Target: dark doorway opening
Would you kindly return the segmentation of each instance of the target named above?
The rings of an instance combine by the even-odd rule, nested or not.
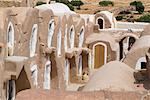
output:
[[[103,22],[104,24],[103,19],[99,18],[98,21],[99,29],[103,29],[104,27]]]

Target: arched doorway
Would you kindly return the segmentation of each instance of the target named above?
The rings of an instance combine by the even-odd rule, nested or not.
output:
[[[78,75],[81,76],[82,76],[83,65],[82,60],[82,55],[79,56],[78,69]]]
[[[10,22],[9,22],[7,30],[7,42],[8,52],[8,56],[10,56],[14,55],[14,28],[12,23]]]
[[[79,42],[78,46],[79,48],[83,46],[84,38],[84,27],[82,27],[79,35]]]
[[[47,42],[49,49],[52,45],[52,40],[54,32],[55,27],[54,24],[54,19],[53,19],[49,22],[48,33],[48,38]]]
[[[50,89],[51,77],[50,78],[51,68],[51,62],[52,61],[48,60],[45,65],[44,78],[44,89]]]
[[[62,42],[61,44],[62,40],[61,28],[59,28],[59,31],[57,35],[57,56],[60,56],[61,54],[61,46]]]
[[[94,68],[99,68],[106,63],[107,53],[107,46],[103,43],[98,43],[94,45],[93,48],[94,62]]]
[[[71,49],[74,48],[74,44],[75,34],[74,26],[71,26],[69,35],[70,47]]]
[[[104,29],[104,19],[102,18],[98,18],[97,21],[98,26],[99,24],[99,29]]]
[[[135,42],[137,40],[133,37],[125,37],[122,39],[121,40],[119,43],[119,46],[120,50],[119,48],[120,52],[120,61],[123,57],[124,58],[127,53],[131,48]]]
[[[65,85],[68,86],[69,84],[69,74],[70,64],[68,59],[65,59]]]
[[[7,83],[7,95],[6,99],[9,100],[15,100],[16,90],[15,80],[9,80]]]
[[[38,25],[36,24],[34,24],[32,28],[32,31],[30,41],[29,47],[30,49],[30,57],[34,57],[36,52],[37,38]]]
[[[129,51],[134,43],[135,43],[136,39],[133,37],[129,37],[128,50]]]
[[[30,66],[31,73],[31,77],[33,82],[33,84],[36,88],[38,85],[38,66],[35,64],[34,64]]]
[[[68,38],[67,40],[67,34],[68,32],[67,23],[65,27],[65,31],[64,42],[64,48],[66,52],[68,48],[68,42],[67,44],[68,40],[67,42]]]

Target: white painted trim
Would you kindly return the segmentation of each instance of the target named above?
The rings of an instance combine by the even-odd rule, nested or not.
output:
[[[78,62],[79,60],[78,65],[78,76],[82,76],[82,68],[83,70],[82,61],[82,55],[80,55],[78,59],[79,59]]]
[[[51,19],[48,25],[48,34],[47,43],[49,49],[52,45],[52,41],[55,28],[54,21],[54,19]]]
[[[70,28],[69,35],[70,47],[71,49],[74,48],[75,36],[75,30],[73,24]],[[72,31],[71,32],[71,30],[72,30]]]
[[[93,68],[96,68],[94,67],[95,63],[94,65],[95,60],[94,62],[95,58],[95,46],[100,45],[104,46],[105,51],[104,52],[104,64],[108,63],[107,62],[107,45],[101,42],[99,42],[93,45]]]
[[[69,80],[70,78],[69,79],[70,74],[69,73],[70,67],[70,63],[68,59],[65,59],[65,80],[66,88],[69,84]]]
[[[62,38],[61,28],[60,26],[59,31],[57,35],[57,56],[60,56],[61,54],[61,50]]]
[[[81,48],[83,46],[84,40],[85,29],[83,25],[80,30],[79,36],[79,40],[78,47]]]
[[[36,52],[37,38],[37,36],[38,32],[37,34],[38,29],[38,25],[36,24],[34,24],[32,28],[32,33],[31,34],[29,46],[30,52],[30,57],[34,57]]]
[[[64,42],[64,47],[66,52],[68,48],[68,43],[67,39],[68,41],[67,37],[68,31],[67,25],[66,23],[65,29]]]
[[[13,22],[9,22],[7,29],[7,42],[8,52],[9,56],[12,56],[14,53],[14,48],[15,41],[14,37],[15,39],[14,32],[14,27],[12,23]]]
[[[44,78],[44,83],[43,87],[44,89],[48,89],[48,91],[51,87],[51,75],[50,77],[51,73],[51,61],[49,59],[45,64]]]
[[[98,17],[96,20],[96,24],[99,25],[98,23],[98,19],[102,19],[103,21],[103,29],[105,29],[105,21],[103,17]]]
[[[35,64],[31,65],[30,66],[30,70],[32,74],[31,77],[33,81],[33,85],[37,87],[38,85],[38,66]]]
[[[9,94],[9,87],[10,81],[13,83],[11,84],[13,89],[12,93],[13,97],[12,96],[11,100],[15,100],[16,93],[16,89],[15,80],[9,80],[7,83],[7,93],[6,100],[10,100],[9,96],[8,98]]]

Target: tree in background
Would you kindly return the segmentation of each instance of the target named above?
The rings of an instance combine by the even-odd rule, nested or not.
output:
[[[141,22],[146,22],[150,23],[150,14],[145,14],[147,15],[144,15],[137,19],[136,21]]]
[[[71,3],[73,6],[77,6],[77,9],[80,9],[80,6],[84,4],[81,0],[72,0]]]
[[[145,8],[142,2],[140,1],[134,1],[130,3],[131,6],[135,6],[136,8],[136,12],[137,10],[139,14],[142,14],[143,13]]]
[[[107,0],[105,1],[100,1],[99,4],[101,6],[110,6],[108,5],[113,6],[114,6],[114,2],[112,1]]]
[[[36,4],[36,6],[43,5],[41,4],[46,4],[46,2],[40,1],[39,0]]]

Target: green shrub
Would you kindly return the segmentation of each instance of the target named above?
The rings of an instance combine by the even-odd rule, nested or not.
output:
[[[74,11],[74,9],[73,4],[72,6],[69,2],[68,4],[66,4],[70,9],[70,10]]]
[[[36,4],[36,6],[43,5],[41,4],[46,4],[46,2],[40,1],[39,0]]]
[[[80,6],[84,4],[81,0],[72,0],[71,3],[73,6],[77,6],[78,8],[79,10],[80,8]]]
[[[150,23],[150,14],[145,14],[147,15],[144,15],[137,19],[136,21],[141,22],[146,22]]]
[[[100,0],[99,5],[104,6],[110,6],[108,5],[114,6],[114,2],[112,1],[101,1]]]
[[[142,2],[140,1],[134,1],[130,3],[131,6],[135,6],[136,8],[136,12],[137,10],[139,14],[142,14],[143,13],[145,8]]]
[[[116,17],[116,21],[117,19],[118,21],[123,19],[123,16],[119,15]]]
[[[122,11],[118,14],[131,14],[131,12],[129,11]]]

